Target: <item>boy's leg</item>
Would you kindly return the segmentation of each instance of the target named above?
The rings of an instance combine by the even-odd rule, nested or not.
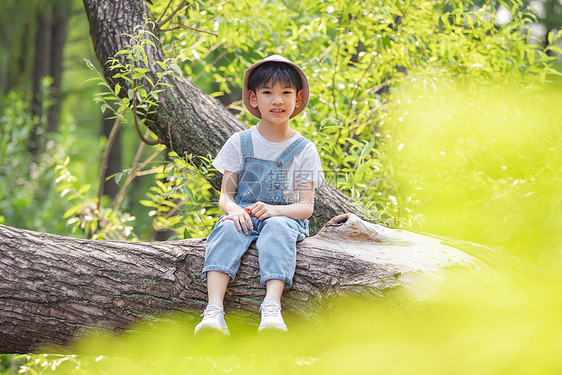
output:
[[[258,226],[259,236],[256,243],[258,251],[261,279],[262,286],[269,280],[274,279],[283,281],[291,287],[296,265],[296,245],[297,241],[302,235],[302,228],[296,220],[283,216],[274,216],[259,222]]]
[[[223,305],[223,301],[226,290],[230,277],[227,273],[225,273],[218,271],[207,271],[207,286],[208,302],[209,304],[214,303],[218,304],[222,309]]]
[[[281,312],[280,300],[286,283],[291,286],[296,264],[296,244],[298,239],[302,237],[302,228],[295,220],[282,216],[277,217],[271,217],[261,222],[259,226],[259,236],[256,245],[258,249],[261,278],[261,282],[266,284],[266,296],[260,308],[261,314],[261,320],[258,332],[268,329],[287,331]]]
[[[194,333],[197,334],[206,331],[218,331],[224,334],[228,335],[230,334],[226,323],[224,319],[224,314],[223,301],[225,293],[230,277],[227,273],[216,271],[207,271],[207,285],[208,303],[203,314],[203,319],[195,328]]]
[[[207,272],[212,271],[217,271],[223,273],[228,274],[233,281],[240,264],[240,259],[257,236],[257,231],[251,230],[247,236],[243,231],[238,231],[233,220],[220,220],[217,223],[215,227],[208,237],[206,242],[205,263],[202,272],[203,276],[208,277]],[[257,219],[254,219],[254,227],[257,223]]]
[[[202,271],[207,280],[207,284],[208,304],[203,314],[203,319],[195,328],[195,334],[205,330],[217,330],[225,334],[229,334],[228,328],[224,319],[223,301],[227,286],[230,279],[234,279],[240,263],[240,258],[244,254],[251,243],[257,237],[257,232],[251,232],[246,236],[243,231],[237,231],[233,220],[227,220],[221,221],[219,218],[219,221],[207,239],[207,242],[204,267]]]
[[[264,299],[265,300],[269,299],[277,301],[280,305],[281,299],[281,297],[284,289],[285,283],[284,281],[276,279],[270,279],[266,281],[266,295]]]

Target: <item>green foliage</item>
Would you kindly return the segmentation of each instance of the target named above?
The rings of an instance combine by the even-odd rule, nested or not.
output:
[[[309,76],[312,94],[308,110],[292,122],[293,126],[317,144],[329,182],[367,207],[367,216],[390,225],[411,224],[420,220],[416,213],[397,204],[392,172],[381,161],[381,148],[388,140],[393,130],[388,121],[396,118],[389,108],[394,108],[389,95],[406,76],[413,75],[430,81],[434,76],[466,83],[474,79],[497,79],[516,80],[526,77],[530,80],[544,81],[553,71],[550,67],[553,58],[546,55],[545,51],[529,43],[524,30],[536,17],[528,8],[505,5],[511,12],[511,21],[501,26],[496,19],[496,4],[485,4],[477,7],[466,2],[442,2],[417,0],[384,2],[376,0],[358,2],[336,1],[271,1],[203,3],[193,2],[170,22],[170,27],[184,25],[216,33],[216,35],[180,28],[178,32],[168,33],[162,36],[169,44],[167,50],[185,63],[180,66],[195,82],[216,96],[238,90],[242,83],[242,72],[252,63],[266,55],[279,53],[300,64]],[[251,125],[256,120],[245,112],[240,101],[235,101],[230,108],[242,111],[241,118]],[[166,2],[153,5],[153,10],[157,15],[165,9]],[[547,49],[556,47],[553,42]]]
[[[18,374],[31,375],[48,374],[61,371],[77,370],[80,366],[80,361],[76,355],[39,354],[0,354],[0,374],[5,375],[13,375]]]
[[[152,23],[148,22],[144,25],[137,25],[134,29],[134,35],[125,34],[124,36],[129,38],[129,43],[108,60],[109,69],[116,73],[111,77],[118,82],[114,88],[106,82],[103,76],[90,61],[86,59],[87,67],[96,72],[98,84],[104,87],[108,90],[95,96],[95,101],[101,104],[102,113],[110,108],[122,122],[127,122],[127,118],[122,114],[132,108],[143,118],[153,113],[158,104],[158,94],[164,91],[169,84],[165,83],[166,76],[176,74],[178,69],[171,57],[163,61],[154,62],[157,66],[150,66],[145,50],[149,46],[154,46],[155,35],[148,30],[152,27]],[[156,71],[156,79],[149,73],[151,69]]]
[[[36,157],[28,151],[28,141],[36,123],[43,127],[41,120],[31,118],[29,107],[25,100],[15,92],[11,92],[5,100],[0,117],[0,215],[4,224],[32,230],[60,233],[64,231],[64,225],[52,218],[58,217],[60,212],[64,212],[64,205],[57,198],[52,188],[54,179],[54,165],[63,157],[66,148],[72,148],[76,140],[70,135],[74,130],[75,125],[71,122],[61,123],[59,135],[49,134],[45,136],[45,152]],[[47,91],[46,86],[43,91]]]
[[[205,236],[211,231],[220,212],[217,206],[217,194],[205,178],[216,172],[210,165],[210,159],[205,159],[197,165],[193,161],[193,157],[189,155],[184,159],[171,152],[169,156],[169,162],[155,168],[154,183],[147,194],[148,200],[140,200],[141,205],[152,208],[148,216],[154,216],[153,223],[153,228],[157,230],[173,230],[177,233],[170,238],[188,238]]]
[[[140,176],[151,176],[152,182],[146,195],[148,199],[140,200],[140,204],[151,209],[147,216],[154,216],[152,228],[157,231],[174,231],[172,238],[185,238],[206,236],[212,228],[216,217],[219,213],[216,202],[216,195],[204,177],[211,172],[209,160],[193,164],[191,155],[183,159],[172,152],[167,160],[157,160],[165,148],[160,145],[155,147],[155,152],[144,160],[140,161],[144,144],[140,145],[132,167],[109,177],[121,186],[121,191],[113,202],[86,195],[91,190],[89,185],[81,186],[67,168],[68,159],[57,167],[59,184],[58,189],[63,197],[74,204],[64,215],[73,232],[80,228],[93,239],[125,239],[138,238],[130,224],[135,218],[121,209],[135,179]],[[87,66],[96,72],[98,84],[106,87],[107,91],[96,96],[95,101],[101,104],[102,112],[111,107],[118,122],[127,123],[126,112],[132,109],[136,127],[138,131],[137,115],[141,119],[154,112],[158,104],[158,95],[167,87],[166,77],[179,71],[172,58],[154,62],[155,66],[150,66],[145,51],[149,46],[154,46],[154,36],[148,29],[153,28],[151,22],[145,25],[136,27],[134,35],[126,35],[129,39],[128,45],[107,62],[114,73],[112,77],[118,81],[114,89],[104,79],[101,73],[87,60]],[[156,70],[156,80],[151,79],[151,69]],[[104,208],[109,204],[112,208]],[[139,133],[144,143],[144,137]]]
[[[60,197],[65,199],[71,205],[62,216],[63,219],[67,219],[66,224],[72,228],[72,234],[76,234],[77,229],[81,229],[86,236],[92,239],[131,240],[136,238],[130,223],[136,218],[113,208],[105,208],[103,204],[98,204],[98,199],[87,195],[91,190],[91,184],[79,184],[77,178],[72,174],[68,168],[70,158],[67,156],[63,162],[58,162],[55,168],[57,175],[56,181],[57,185],[57,191],[60,191]]]
[[[285,1],[269,1],[257,3],[231,2],[211,4],[192,2],[170,19],[169,30],[161,36],[171,57],[160,63],[155,82],[151,79],[145,49],[154,44],[153,24],[139,25],[131,36],[129,44],[107,62],[119,82],[113,90],[98,72],[99,84],[110,90],[97,96],[102,109],[113,108],[119,121],[127,122],[125,111],[133,105],[133,112],[141,118],[154,111],[160,93],[166,88],[165,76],[180,69],[216,97],[239,89],[243,70],[257,59],[272,53],[280,53],[299,63],[309,75],[313,94],[307,111],[292,122],[296,128],[315,142],[320,152],[328,182],[361,203],[367,218],[393,226],[421,224],[422,216],[407,202],[397,200],[396,186],[391,165],[385,164],[382,149],[391,139],[397,117],[394,112],[396,87],[406,78],[413,75],[428,83],[436,76],[460,82],[469,82],[475,79],[528,79],[543,81],[552,71],[546,50],[554,48],[555,37],[545,51],[529,44],[521,32],[528,23],[534,21],[534,14],[521,7],[511,7],[511,22],[500,26],[495,18],[495,5],[483,5],[477,8],[462,2],[442,3],[427,1],[386,2],[368,1],[359,3],[306,1],[299,4]],[[122,196],[127,195],[130,182],[138,175],[152,174],[155,179],[141,204],[152,209],[153,229],[172,230],[181,238],[207,234],[219,212],[210,200],[217,199],[195,166],[184,168],[182,159],[173,157],[161,165],[153,159],[148,163],[149,169],[133,168],[115,176],[119,180],[126,175]],[[152,6],[156,16],[161,21],[176,8],[163,1]],[[243,110],[240,117],[251,125],[255,120]],[[86,227],[81,215],[74,224]],[[233,102],[232,109],[241,109],[241,102]],[[179,178],[174,171],[180,169],[186,178]]]
[[[150,69],[145,50],[148,46],[154,46],[154,35],[147,29],[151,28],[151,22],[134,28],[134,35],[124,35],[130,38],[129,44],[109,59],[110,70],[116,73],[111,77],[121,83],[117,83],[114,88],[106,82],[103,76],[90,61],[86,60],[86,65],[98,75],[91,80],[98,81],[98,85],[104,86],[107,90],[96,95],[95,102],[100,103],[102,112],[110,109],[114,112],[116,120],[114,127],[118,127],[122,123],[129,123],[126,111],[133,110],[134,124],[141,139],[146,142],[140,132],[138,117],[144,118],[154,112],[157,105],[158,96],[168,84],[164,82],[167,76],[175,74],[173,60],[167,59],[163,62],[157,61],[156,79],[151,79]],[[58,174],[56,181],[62,198],[73,205],[64,213],[63,218],[72,229],[73,235],[79,228],[91,239],[114,239],[125,240],[138,239],[131,226],[136,217],[122,210],[123,203],[134,179],[140,174],[147,172],[142,170],[163,149],[159,148],[157,152],[146,161],[127,170],[112,176],[118,184],[123,182],[121,192],[113,203],[101,196],[101,190],[95,197],[90,184],[80,182],[68,169],[69,157],[55,167]],[[141,145],[137,153],[139,158],[144,145]],[[111,147],[111,142],[107,142],[105,148]]]
[[[471,85],[460,87],[436,80],[429,86],[412,78],[401,96],[406,105],[394,106],[393,110],[401,121],[395,120],[395,130],[385,152],[394,172],[392,177],[398,186],[398,203],[426,217],[421,227],[411,226],[432,233],[505,247],[528,260],[548,262],[560,252],[562,205],[560,190],[562,183],[562,133],[560,108],[551,104],[562,102],[561,90],[556,87],[534,87],[525,82],[506,84],[502,82],[475,82]]]
[[[231,2],[211,4],[192,2],[170,20],[169,31],[161,36],[171,57],[159,64],[156,81],[151,80],[145,49],[153,44],[152,24],[139,25],[131,36],[129,44],[108,62],[118,83],[113,90],[98,73],[99,84],[110,90],[97,96],[102,109],[113,108],[119,121],[127,122],[125,111],[132,106],[141,118],[154,111],[160,92],[166,88],[165,76],[180,69],[216,97],[239,89],[243,70],[257,59],[272,53],[280,53],[299,63],[309,75],[313,94],[307,111],[292,122],[296,128],[315,142],[320,152],[328,182],[361,203],[367,217],[387,225],[402,226],[421,225],[423,217],[408,200],[398,199],[393,166],[385,162],[384,146],[395,141],[392,137],[395,127],[403,120],[394,107],[408,101],[395,89],[414,77],[431,86],[434,77],[469,83],[473,80],[487,80],[502,77],[511,81],[524,79],[544,81],[553,72],[549,65],[552,59],[545,52],[555,47],[555,36],[544,51],[530,44],[522,31],[536,16],[522,7],[507,6],[511,11],[511,22],[499,26],[495,14],[496,4],[474,7],[462,2],[442,3],[427,1],[384,2],[368,1],[359,3],[306,1],[299,4],[285,1],[268,1],[259,3]],[[133,168],[115,176],[123,185],[122,196],[127,195],[130,183],[138,175],[152,174],[155,179],[141,204],[150,208],[154,229],[174,231],[180,238],[207,234],[219,212],[211,201],[216,198],[195,166],[185,167],[181,158],[173,156],[171,161],[158,162],[150,156],[149,169]],[[156,18],[164,19],[175,7],[164,2],[153,5]],[[243,110],[240,117],[251,125],[255,120]],[[241,109],[241,102],[233,102],[232,109]],[[184,179],[173,174],[180,169]],[[85,225],[80,217],[74,225]]]

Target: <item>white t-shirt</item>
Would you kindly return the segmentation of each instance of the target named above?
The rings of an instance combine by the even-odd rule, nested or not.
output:
[[[312,142],[307,142],[306,146],[294,156],[293,160],[286,165],[284,171],[284,180],[285,196],[288,202],[293,203],[298,201],[298,193],[295,188],[302,183],[313,182],[315,188],[320,187],[325,181],[319,156],[315,146]],[[213,166],[223,174],[225,170],[240,174],[243,162],[240,138],[240,132],[232,135],[224,145],[212,163]],[[282,142],[271,142],[265,139],[259,132],[256,127],[251,127],[251,133],[254,156],[256,158],[275,161],[288,146],[301,135],[297,132],[294,136],[287,140]]]

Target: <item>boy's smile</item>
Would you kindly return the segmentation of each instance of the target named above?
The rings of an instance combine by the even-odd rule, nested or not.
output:
[[[287,124],[296,107],[300,106],[302,102],[302,90],[297,93],[296,89],[292,87],[286,87],[278,82],[274,84],[269,83],[262,87],[257,89],[256,92],[250,91],[250,104],[259,110],[262,117],[262,122],[267,125],[274,124]]]

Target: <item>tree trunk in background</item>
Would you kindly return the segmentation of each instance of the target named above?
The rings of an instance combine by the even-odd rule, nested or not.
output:
[[[8,79],[7,91],[11,90],[19,85],[22,86],[22,80],[25,88],[29,83],[29,67],[31,63],[29,49],[33,44],[33,35],[25,31],[32,29],[33,20],[25,20],[24,29],[21,36],[21,41],[19,53],[17,55],[17,62],[12,71]]]
[[[149,116],[144,123],[162,140],[167,147],[181,156],[188,154],[205,157],[209,156],[214,157],[231,134],[248,128],[215,99],[203,92],[187,79],[170,77],[166,83],[173,85],[160,95],[160,102],[155,114]],[[129,42],[124,33],[134,34],[133,28],[138,25],[145,25],[145,19],[151,18],[145,0],[124,0],[113,2],[98,0],[83,0],[90,27],[90,32],[96,54],[108,83],[113,86],[117,83],[105,62]],[[362,215],[357,206],[353,205],[351,199],[330,185],[326,183],[319,191],[314,215],[311,221],[311,228],[317,230],[332,217],[345,212],[351,212]],[[151,70],[147,75],[155,82],[159,68],[155,62],[166,60],[159,39],[154,39],[155,48],[148,46],[146,51]],[[209,181],[213,187],[220,189],[221,176],[218,172],[215,176],[209,177]],[[122,87],[127,87],[125,83],[121,82]]]
[[[32,79],[33,93],[31,108],[31,112],[36,122],[34,129],[31,134],[29,145],[30,152],[36,156],[43,151],[46,133],[57,131],[60,116],[61,88],[63,69],[63,58],[66,39],[68,19],[71,11],[70,1],[64,0],[59,0],[51,4],[47,4],[37,12],[37,29],[35,35],[35,53],[33,63]],[[43,92],[42,81],[47,76],[52,77],[52,84],[47,88],[47,92]],[[50,103],[46,107],[45,99]]]
[[[23,353],[36,350],[41,343],[66,345],[84,330],[93,327],[122,330],[141,319],[166,312],[188,310],[201,312],[206,304],[206,289],[201,277],[206,239],[147,243],[80,240],[0,226],[0,352]],[[425,284],[416,282],[421,276],[425,280],[445,268],[454,266],[475,267],[479,261],[457,249],[440,244],[440,240],[400,230],[394,230],[363,221],[353,215],[343,215],[333,219],[316,235],[298,243],[297,264],[293,287],[283,294],[283,308],[311,320],[320,305],[327,307],[341,294],[383,295],[387,289],[403,286],[413,291]],[[226,312],[235,310],[257,315],[260,303],[265,294],[265,288],[260,285],[257,251],[253,245],[243,257],[237,277],[229,287],[225,300]]]
[[[62,81],[64,53],[64,48],[66,41],[68,20],[70,16],[71,8],[71,4],[69,1],[57,0],[54,5],[53,12],[53,21],[51,29],[51,37],[50,66],[49,75],[54,79],[50,89],[50,97],[52,104],[47,111],[47,133],[57,131],[60,116],[62,96]]]
[[[30,0],[2,0],[0,5],[0,103],[5,95],[13,90],[19,90],[22,92],[28,92],[32,90],[29,86],[31,79],[30,65],[33,55],[32,56],[34,34],[36,23],[35,12],[30,12]]]
[[[43,150],[41,145],[45,130],[44,118],[46,115],[44,105],[44,101],[41,84],[43,78],[49,75],[51,59],[50,57],[51,45],[52,15],[50,7],[46,10],[38,12],[37,16],[35,38],[35,52],[33,61],[32,80],[32,85],[33,95],[31,103],[31,114],[35,122],[34,128],[31,133],[28,147],[31,153],[36,156]]]

